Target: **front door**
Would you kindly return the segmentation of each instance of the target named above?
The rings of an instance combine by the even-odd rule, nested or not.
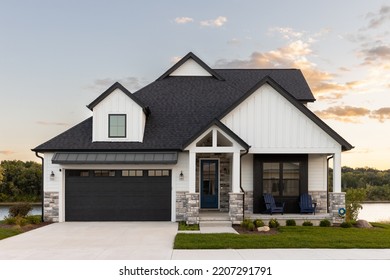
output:
[[[218,208],[219,187],[218,160],[201,160],[200,173],[201,208],[214,209]]]

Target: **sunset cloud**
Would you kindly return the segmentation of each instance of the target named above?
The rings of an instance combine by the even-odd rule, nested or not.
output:
[[[369,20],[368,28],[378,28],[378,27],[383,25],[386,21],[390,21],[390,6],[386,6],[386,5],[380,8],[379,12],[375,13],[368,13],[366,16],[367,20],[368,18]]]
[[[8,156],[9,155],[17,153],[16,152],[9,150],[0,150],[0,154]]]
[[[205,20],[200,22],[201,27],[202,26],[209,27],[220,27],[224,25],[227,21],[227,18],[223,16],[219,16],[219,17],[215,19]]]
[[[96,79],[93,83],[93,84],[86,87],[88,89],[98,90],[102,90],[106,89],[112,85],[116,82],[120,83],[131,92],[134,92],[143,87],[143,86],[148,83],[145,81],[141,81],[139,78],[135,77],[123,77],[125,78],[118,79],[106,78],[100,79]]]
[[[313,112],[319,117],[325,119],[332,119],[344,122],[354,123],[358,123],[359,122],[358,118],[362,117],[367,116],[370,114],[370,110],[366,108],[361,107],[345,106],[335,106],[327,109]]]
[[[381,109],[371,111],[370,118],[376,119],[383,123],[386,120],[390,120],[390,107],[382,107],[384,108],[379,108]]]
[[[55,126],[69,126],[69,124],[68,123],[56,122],[40,121],[35,122],[40,125]]]
[[[189,17],[177,17],[176,19],[175,17],[175,22],[178,24],[186,24],[194,21],[194,19]]]

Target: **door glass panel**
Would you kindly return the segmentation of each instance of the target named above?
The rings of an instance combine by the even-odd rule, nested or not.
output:
[[[279,194],[280,169],[280,164],[278,163],[270,163],[266,162],[264,163],[263,164],[263,192],[266,193],[270,193],[274,195],[274,196],[278,196]]]
[[[299,166],[299,162],[295,162],[293,163],[287,162],[289,163],[283,163],[283,195],[286,196],[298,196],[299,194],[299,172],[300,168]]]
[[[215,174],[216,168],[216,163],[210,162],[204,162],[203,165],[203,194],[210,195],[214,195],[215,193],[215,188],[216,178]]]

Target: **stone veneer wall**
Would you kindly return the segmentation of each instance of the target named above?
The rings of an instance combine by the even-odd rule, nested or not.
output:
[[[186,220],[187,208],[187,200],[186,195],[188,192],[183,191],[180,191],[176,192],[176,221],[184,221]]]
[[[309,191],[309,193],[312,197],[313,202],[316,202],[317,204],[316,209],[316,213],[325,214],[327,213],[327,192],[325,191]]]
[[[59,220],[59,193],[57,192],[44,192],[44,221],[49,222],[58,222]]]
[[[199,224],[199,208],[200,204],[199,197],[199,193],[186,193],[186,204],[187,202],[186,209],[186,223],[189,224]]]
[[[253,191],[247,191],[245,192],[244,203],[244,214],[253,214]]]
[[[344,222],[345,219],[344,218],[339,216],[338,211],[341,208],[345,208],[345,192],[337,193],[330,192],[329,195],[329,213],[330,213],[332,217],[333,223],[340,223]]]
[[[244,193],[229,193],[229,203],[230,201],[229,215],[232,223],[235,224],[240,224],[243,220],[243,214],[244,208],[243,201]]]

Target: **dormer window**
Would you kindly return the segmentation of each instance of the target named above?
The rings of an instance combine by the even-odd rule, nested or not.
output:
[[[109,117],[109,138],[126,138],[126,114],[110,114]]]

